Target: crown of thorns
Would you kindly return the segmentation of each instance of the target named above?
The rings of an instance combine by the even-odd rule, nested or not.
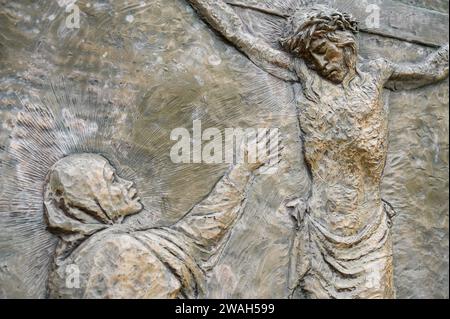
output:
[[[288,22],[288,26],[284,37],[281,41],[282,46],[286,49],[293,51],[303,51],[307,49],[311,41],[312,40],[336,31],[349,31],[354,34],[358,34],[358,22],[349,14],[340,12],[334,9],[323,6],[315,6],[307,9],[303,8],[290,17]]]

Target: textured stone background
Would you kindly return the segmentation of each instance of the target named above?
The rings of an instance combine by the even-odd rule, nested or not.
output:
[[[173,165],[169,157],[171,130],[177,127],[191,128],[193,119],[201,119],[204,127],[281,127],[287,150],[279,175],[259,177],[253,188],[243,216],[233,230],[228,244],[215,269],[209,276],[209,297],[236,298],[286,298],[289,292],[286,285],[290,242],[293,230],[293,222],[280,207],[287,197],[304,196],[308,193],[309,179],[302,157],[292,88],[261,71],[209,29],[183,0],[119,1],[77,1],[82,13],[80,30],[64,29],[65,12],[53,1],[0,1],[0,297],[45,297],[46,271],[56,240],[46,232],[39,192],[43,181],[32,169],[38,165],[43,172],[52,160],[26,160],[22,163],[10,157],[23,145],[43,154],[51,154],[55,146],[63,150],[58,155],[82,151],[102,152],[113,161],[124,176],[136,180],[147,211],[126,221],[152,226],[170,224],[185,214],[187,210],[208,193],[228,166]],[[447,82],[418,90],[387,93],[391,112],[389,157],[382,192],[398,211],[394,229],[396,286],[400,298],[449,298],[448,229],[448,136],[449,122]],[[361,47],[363,56],[385,56],[394,60],[419,60],[433,49],[386,38],[361,34]],[[448,13],[448,1],[402,0],[404,4]],[[41,108],[52,108],[67,124],[62,128],[42,115]],[[58,99],[39,100],[52,92],[50,82],[55,83]],[[54,139],[43,145],[39,133]],[[83,137],[74,141],[69,138],[72,134]]]

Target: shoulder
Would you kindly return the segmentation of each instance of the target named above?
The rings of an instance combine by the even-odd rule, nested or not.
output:
[[[365,64],[368,71],[384,72],[390,69],[391,69],[392,64],[388,59],[384,58],[377,58],[375,59],[365,60]]]
[[[379,58],[375,59],[365,60],[366,61],[362,64],[364,65],[363,70],[364,71],[370,74],[379,80],[384,81],[388,80],[392,73],[393,67],[392,62],[387,59],[383,58]]]
[[[100,233],[93,236],[70,256],[71,266],[77,267],[79,271],[79,287],[78,296],[73,296],[74,291],[62,290],[64,297],[91,298],[133,299],[138,298],[166,298],[175,297],[180,289],[180,284],[176,278],[148,247],[135,238],[132,234],[122,233]],[[67,276],[66,270],[59,269],[59,275]]]

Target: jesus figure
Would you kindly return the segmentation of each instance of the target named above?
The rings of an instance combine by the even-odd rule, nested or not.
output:
[[[292,288],[299,289],[305,298],[394,298],[392,240],[390,230],[393,208],[381,198],[380,184],[386,160],[388,141],[388,114],[383,106],[382,95],[384,88],[399,89],[405,84],[409,89],[441,81],[448,76],[448,44],[438,50],[421,63],[396,64],[385,59],[370,60],[358,65],[358,48],[357,41],[358,23],[350,15],[325,6],[316,5],[306,6],[285,17],[284,35],[278,39],[279,47],[274,46],[250,33],[233,7],[246,5],[220,0],[187,0],[209,24],[257,65],[271,74],[284,80],[302,85],[302,96],[298,97],[298,115],[301,128],[305,159],[312,177],[312,189],[307,201],[299,201],[295,207],[298,224],[298,234],[295,242],[298,259],[294,266],[295,284]],[[263,12],[273,14],[269,9],[258,9]]]

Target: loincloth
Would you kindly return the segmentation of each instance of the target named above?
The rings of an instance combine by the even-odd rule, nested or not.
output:
[[[332,233],[312,216],[305,208],[303,213],[297,204],[297,212],[299,212],[297,233],[294,238],[291,255],[290,281],[291,289],[301,289],[301,294],[307,298],[333,299],[376,298],[395,298],[395,292],[393,284],[393,271],[392,240],[390,232],[393,209],[389,204],[384,203],[370,223],[354,236],[341,236]]]

